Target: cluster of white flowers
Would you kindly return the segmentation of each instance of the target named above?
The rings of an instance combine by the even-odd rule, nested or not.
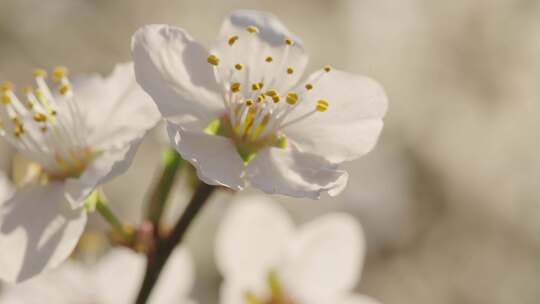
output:
[[[301,40],[272,15],[253,11],[236,11],[224,22],[216,43],[209,51],[195,41],[182,29],[165,25],[148,25],[138,30],[132,38],[133,64],[120,65],[106,78],[96,75],[69,77],[67,68],[55,68],[49,78],[44,70],[34,71],[36,86],[26,88],[18,95],[12,83],[3,83],[0,94],[0,136],[30,163],[27,175],[14,185],[0,177],[0,279],[12,283],[20,283],[61,265],[71,254],[83,233],[87,220],[86,200],[98,187],[127,170],[145,134],[164,118],[171,144],[181,156],[195,166],[199,179],[208,184],[240,190],[250,185],[269,193],[317,199],[323,193],[336,196],[346,185],[349,174],[338,167],[340,163],[358,158],[371,150],[377,142],[387,108],[387,99],[381,86],[369,78],[344,72],[328,66],[301,80],[308,58]],[[216,258],[218,266],[225,279],[221,292],[221,302],[227,304],[376,303],[366,297],[352,294],[360,274],[365,253],[364,236],[356,221],[345,214],[327,215],[295,231],[291,219],[274,203],[262,198],[250,197],[237,202],[226,216],[217,237]],[[114,249],[93,268],[71,261],[61,267],[20,285],[8,285],[0,303],[66,303],[132,303],[143,274],[145,258],[125,249]],[[193,267],[185,249],[177,249],[151,298],[150,303],[186,303],[194,279]]]

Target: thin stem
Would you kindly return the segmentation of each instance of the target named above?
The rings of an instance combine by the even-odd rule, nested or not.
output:
[[[153,190],[149,201],[148,210],[148,220],[153,224],[155,237],[159,237],[159,229],[162,216],[164,211],[173,185],[178,172],[183,166],[184,162],[180,155],[174,149],[168,149],[164,152],[163,161],[163,170],[160,178]]]
[[[126,231],[125,227],[120,220],[109,207],[104,196],[98,191],[95,197],[95,208],[104,219],[113,229],[127,241],[130,237],[129,231]]]
[[[212,186],[201,182],[195,192],[191,200],[184,211],[170,235],[165,239],[157,241],[154,250],[149,252],[145,276],[135,304],[145,304],[150,296],[153,289],[158,280],[161,273],[171,254],[176,246],[181,243],[188,229],[197,215],[216,188],[216,186]]]

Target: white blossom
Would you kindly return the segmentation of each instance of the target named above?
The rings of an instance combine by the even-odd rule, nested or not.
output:
[[[218,231],[216,242],[216,261],[224,280],[221,290],[221,304],[264,304],[268,303],[287,304],[373,304],[378,302],[365,296],[352,293],[360,277],[366,250],[364,237],[361,227],[354,218],[344,213],[327,214],[296,229],[291,219],[279,205],[263,197],[245,197],[234,203],[226,215]]]
[[[344,188],[348,177],[346,172],[338,168],[338,163],[355,159],[369,152],[375,145],[383,125],[382,118],[387,110],[387,99],[381,86],[369,78],[340,71],[328,66],[301,80],[308,58],[301,41],[274,16],[256,11],[236,11],[224,22],[215,46],[209,51],[195,41],[182,29],[165,25],[149,25],[139,29],[133,37],[132,46],[137,80],[150,95],[168,122],[169,137],[174,147],[197,168],[199,177],[207,183],[242,190],[248,183],[266,192],[301,197],[318,198],[323,191],[335,196]]]
[[[18,285],[6,285],[4,292],[0,293],[0,304],[40,304],[44,303],[65,304],[133,304],[143,277],[146,264],[144,256],[135,253],[127,249],[117,248],[105,255],[96,265],[90,266],[74,261],[69,261],[57,269]],[[148,303],[153,304],[195,303],[188,297],[194,283],[194,264],[190,255],[184,248],[178,248],[172,255],[167,267],[157,283]]]
[[[159,121],[159,112],[136,83],[132,64],[118,65],[110,77],[104,78],[98,75],[76,77],[69,81],[65,67],[54,69],[53,78],[58,86],[52,90],[46,80],[46,72],[40,69],[34,72],[37,88],[24,88],[24,95],[17,96],[13,85],[9,83],[2,85],[0,112],[0,137],[10,143],[19,153],[32,162],[35,174],[0,207],[0,279],[12,282],[20,282],[30,278],[43,271],[57,266],[67,258],[77,243],[86,223],[86,212],[83,206],[87,197],[95,188],[127,170],[145,133]]]

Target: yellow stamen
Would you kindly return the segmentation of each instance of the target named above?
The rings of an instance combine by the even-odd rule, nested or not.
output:
[[[264,95],[265,94],[257,96],[257,103],[261,103],[265,100]]]
[[[7,105],[11,103],[11,97],[7,95],[2,95],[2,103],[5,105]]]
[[[305,88],[308,90],[312,90],[313,89],[313,85],[309,83],[305,85]]]
[[[287,68],[287,72],[289,75],[294,73],[294,69],[292,67],[288,67],[290,68]]]
[[[5,82],[1,84],[0,89],[1,92],[5,93],[9,91],[13,91],[15,89],[15,85],[13,83],[9,82]]]
[[[34,115],[34,120],[38,122],[43,122],[47,121],[47,116],[44,114],[39,112]]]
[[[292,92],[287,94],[286,101],[288,104],[293,105],[297,103],[298,101],[298,95],[296,93],[292,93]]]
[[[316,111],[320,112],[324,112],[327,111],[329,105],[328,101],[324,100],[319,100],[317,103],[316,107]]]
[[[219,65],[220,61],[220,59],[215,55],[212,54],[208,56],[207,61],[209,63],[212,65],[216,66]]]
[[[278,95],[274,95],[276,96],[271,96],[272,99],[274,103],[279,103],[280,101],[280,96]]]
[[[243,65],[239,63],[238,64],[234,64],[236,65],[234,66],[236,70],[242,70],[243,69]]]
[[[294,41],[290,39],[286,39],[285,42],[287,45],[292,46],[294,43]]]
[[[65,67],[56,67],[53,71],[53,80],[58,82],[62,80],[63,78],[67,77],[68,73],[68,69]]]
[[[59,87],[59,93],[64,96],[65,95],[70,91],[70,86],[68,85],[63,85]]]
[[[18,138],[19,138],[23,135],[25,131],[24,132],[24,128],[22,124],[19,124],[15,126],[15,128],[14,135]]]
[[[233,83],[231,86],[231,90],[234,94],[235,93],[239,92],[241,87],[240,83]]]
[[[228,41],[228,43],[231,47],[239,38],[238,36],[231,36]]]
[[[268,90],[265,94],[271,97],[273,97],[279,95],[277,91],[273,89],[269,90]]]
[[[37,78],[46,78],[47,76],[47,72],[45,70],[41,69],[35,69],[33,72],[33,76]]]
[[[269,57],[266,57],[265,61],[269,63],[273,61],[273,58],[271,56],[267,56]]]
[[[255,91],[262,89],[263,85],[262,83],[253,83],[252,86],[252,90]]]
[[[247,106],[252,106],[253,104],[253,100],[251,99],[246,99],[245,102]]]
[[[255,33],[259,33],[259,29],[255,26],[248,26],[246,29],[246,31],[253,34]]]
[[[324,67],[324,71],[326,72],[330,72],[332,69],[333,68],[329,65],[327,65]]]

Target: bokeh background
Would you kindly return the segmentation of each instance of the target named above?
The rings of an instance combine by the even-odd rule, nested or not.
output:
[[[265,1],[212,0],[1,0],[0,19],[0,79],[24,84],[30,81],[31,70],[36,67],[68,66],[75,73],[110,72],[115,63],[130,61],[130,36],[137,28],[147,23],[166,23],[181,26],[207,45],[212,42],[224,17],[236,8],[260,9],[274,13],[294,32],[302,38],[311,56],[308,72],[328,63],[338,68],[367,75],[380,81],[385,87],[390,100],[390,108],[380,143],[369,156],[345,165],[350,173],[350,185],[340,197],[312,201],[273,197],[289,209],[299,224],[323,213],[338,210],[351,212],[361,221],[368,238],[369,253],[358,290],[388,304],[475,303],[540,303],[540,47],[540,2],[533,0],[438,1],[426,0],[272,0]],[[150,176],[155,176],[164,144],[162,130],[158,129],[145,142],[128,174],[108,185],[106,191],[114,205],[132,224],[140,221]],[[217,303],[217,289],[221,280],[213,262],[213,238],[216,227],[232,196],[222,193],[214,199],[190,231],[188,243],[196,258],[197,280],[194,296],[201,303]],[[179,213],[188,194],[181,183],[175,193],[170,219]],[[0,147],[0,167],[9,170],[13,154],[3,143]],[[105,227],[99,219],[94,219],[89,230],[98,231]]]

